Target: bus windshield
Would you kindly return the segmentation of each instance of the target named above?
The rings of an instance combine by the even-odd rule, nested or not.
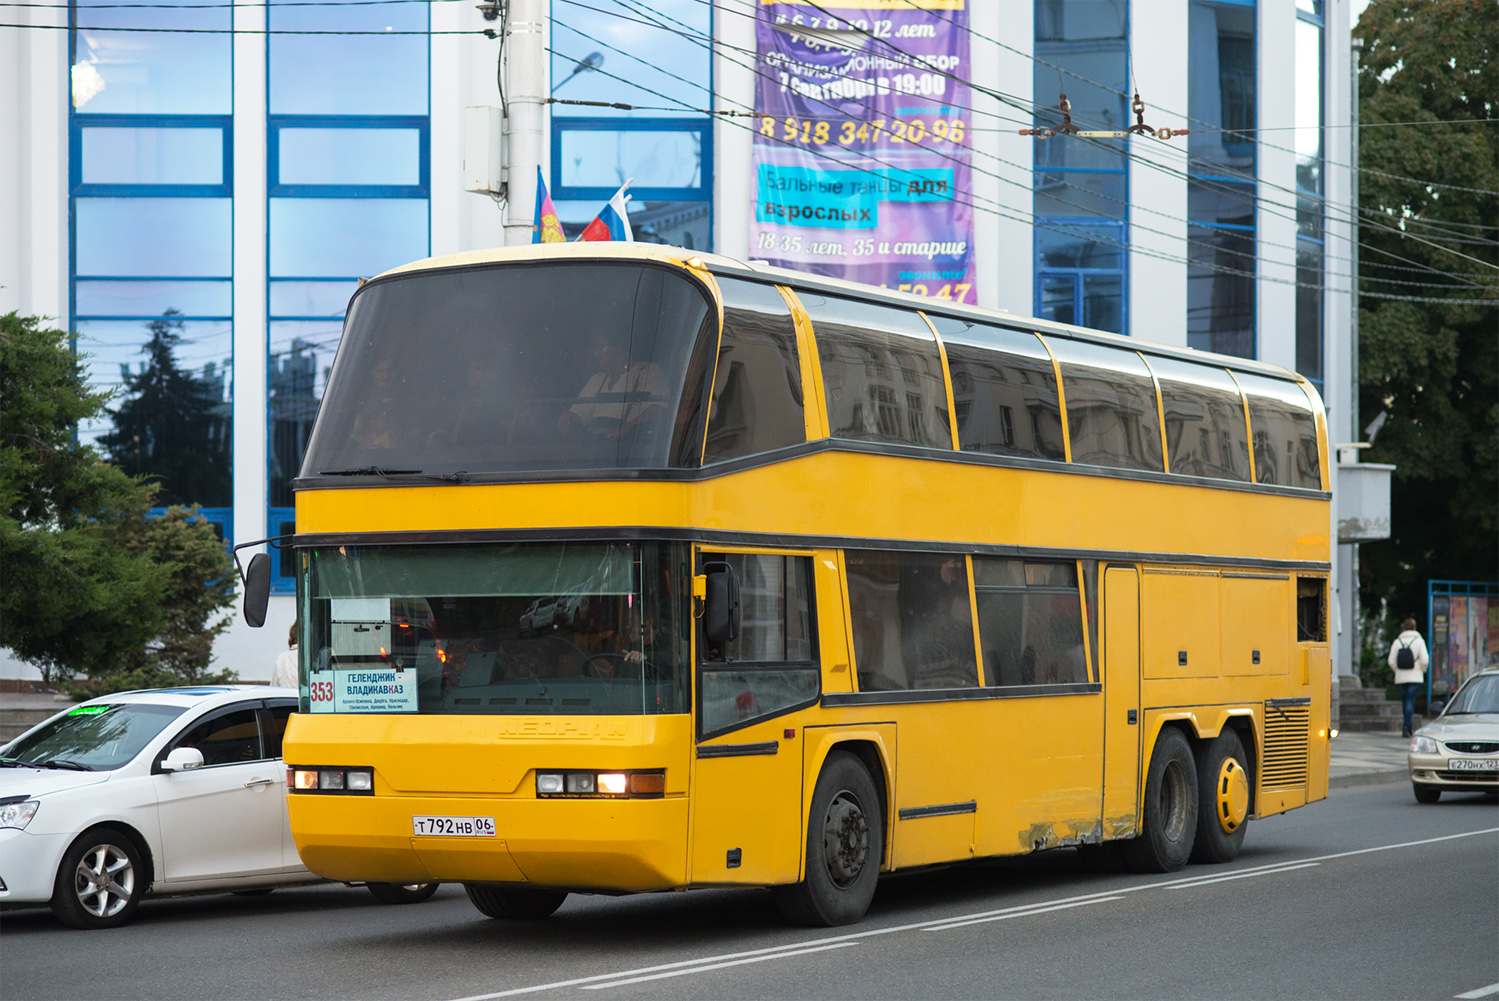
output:
[[[688,711],[689,548],[685,545],[647,542],[490,545],[321,547],[304,554],[304,709],[309,712],[568,715],[682,713]]]
[[[392,472],[432,474],[698,466],[701,455],[705,382],[716,343],[717,311],[704,291],[679,271],[642,263],[565,262],[417,272],[374,282],[354,296],[340,349],[302,469],[302,476]]]

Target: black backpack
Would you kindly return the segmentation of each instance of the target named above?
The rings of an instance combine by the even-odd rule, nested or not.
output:
[[[1415,641],[1412,640],[1400,646],[1396,653],[1396,668],[1399,670],[1415,670],[1416,664],[1414,655],[1410,648],[1410,644]]]

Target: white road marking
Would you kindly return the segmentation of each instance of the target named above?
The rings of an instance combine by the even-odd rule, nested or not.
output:
[[[1273,875],[1317,866],[1321,863],[1311,862],[1301,864],[1259,869],[1255,871],[1242,872],[1226,875],[1179,882],[1165,887],[1171,890],[1177,890],[1190,889],[1205,885],[1246,878]]]
[[[849,941],[842,941],[789,951],[781,951],[773,954],[714,963],[602,983],[586,985],[582,989],[598,990],[685,975],[711,971],[735,966],[777,960],[819,952],[856,946],[860,943]]]
[[[1125,887],[1030,905],[922,921],[847,934],[813,941],[694,959],[623,971],[614,972],[460,998],[454,1001],[484,1001],[608,981],[612,983],[624,978],[665,971],[692,968],[691,973],[709,969],[707,965],[758,956],[774,958],[781,953],[854,941],[882,935],[955,926],[959,922],[971,920],[978,924],[982,919],[999,913],[1032,911],[1041,914],[1040,908],[1060,909],[1064,906],[1095,902],[1110,894],[1121,894],[1201,883],[1203,877],[1190,877]],[[1273,872],[1294,865],[1305,867],[1332,860],[1477,836],[1499,833],[1499,826],[1469,832],[1323,855],[1301,860],[1290,860],[1235,872],[1232,876]],[[1483,990],[1489,993],[1499,993],[1499,984]]]
[[[1098,903],[1121,900],[1122,896],[1104,896],[1091,899],[1045,906],[1034,906],[1026,908],[1017,908],[1007,913],[1000,913],[931,925],[922,930],[928,932],[937,932],[984,923],[1015,918],[1021,918]]]
[[[1490,995],[1499,994],[1499,982],[1488,986],[1463,993],[1455,996],[1457,999],[1466,999],[1470,1001],[1490,996]]]

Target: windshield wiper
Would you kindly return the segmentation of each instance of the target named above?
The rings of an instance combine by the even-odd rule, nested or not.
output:
[[[318,475],[333,476],[347,476],[368,475],[377,476],[388,479],[399,477],[417,477],[441,482],[460,483],[467,483],[469,478],[467,471],[460,471],[449,474],[434,474],[415,469],[393,469],[376,466],[368,466],[339,470],[320,470]]]
[[[54,758],[41,761],[20,761],[19,764],[26,766],[52,769],[67,770],[92,771],[92,767],[70,759]]]

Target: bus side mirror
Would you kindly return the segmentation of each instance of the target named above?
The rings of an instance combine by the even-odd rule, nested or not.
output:
[[[253,628],[259,628],[264,624],[270,592],[271,576],[271,559],[266,553],[260,553],[252,556],[245,574],[245,589],[243,612],[246,622]]]
[[[711,642],[720,643],[734,640],[738,637],[741,623],[741,613],[739,584],[736,573],[728,563],[718,562],[707,566],[722,568],[707,574],[707,591],[704,610],[704,629],[706,638]]]

